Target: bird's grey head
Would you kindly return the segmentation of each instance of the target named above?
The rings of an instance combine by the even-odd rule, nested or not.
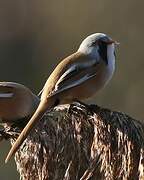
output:
[[[78,50],[78,52],[80,52],[86,54],[90,56],[98,61],[101,59],[102,59],[107,65],[109,60],[110,62],[111,58],[114,59],[115,59],[114,50],[115,52],[115,41],[112,40],[108,35],[101,33],[96,33],[89,36],[85,39],[82,42]]]

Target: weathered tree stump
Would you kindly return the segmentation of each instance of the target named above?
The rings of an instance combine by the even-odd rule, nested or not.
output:
[[[87,105],[80,103],[74,103],[71,105],[59,106],[47,113],[39,122],[24,142],[15,156],[15,159],[20,176],[22,180],[139,180],[144,180],[144,128],[143,124],[125,114],[120,112],[116,112],[93,105]],[[13,124],[5,124],[4,128],[1,132],[1,137],[9,139],[10,137],[12,144],[26,123],[26,119],[21,122],[17,121]]]

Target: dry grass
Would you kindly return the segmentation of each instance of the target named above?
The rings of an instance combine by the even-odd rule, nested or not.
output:
[[[144,179],[144,128],[141,123],[123,113],[117,112],[113,112],[107,109],[104,109],[94,105],[89,106],[79,103],[75,103],[70,106],[65,106],[59,107],[46,114],[42,120],[38,123],[36,127],[25,141],[18,152],[16,154],[15,158],[18,170],[22,180],[102,180],[140,180]],[[8,132],[12,134],[13,138],[15,129],[11,128]]]

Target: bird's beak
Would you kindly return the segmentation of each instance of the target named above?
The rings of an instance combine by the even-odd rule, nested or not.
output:
[[[114,40],[109,40],[105,42],[107,43],[105,44],[109,44],[107,45],[112,44],[113,44],[117,46],[120,44],[120,43]]]

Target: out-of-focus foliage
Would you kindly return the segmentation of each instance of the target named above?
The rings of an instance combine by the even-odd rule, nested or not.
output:
[[[138,1],[134,0],[119,1],[111,0],[78,0],[63,0],[59,1],[53,0],[20,0],[0,0],[0,81],[15,81],[24,84],[30,88],[36,93],[41,89],[50,73],[57,63],[64,57],[72,53],[76,50],[83,39],[88,35],[95,32],[105,32],[115,39],[120,42],[120,46],[117,50],[117,66],[115,75],[109,85],[92,101],[100,105],[114,109],[126,112],[132,116],[139,119],[143,119],[144,115],[143,111],[144,101],[144,79],[144,53],[143,49],[144,37],[144,31],[143,10],[144,2],[141,0]],[[4,156],[7,150],[2,143],[1,150],[1,154],[0,179],[19,179],[16,175],[16,169],[10,164],[4,165]]]

